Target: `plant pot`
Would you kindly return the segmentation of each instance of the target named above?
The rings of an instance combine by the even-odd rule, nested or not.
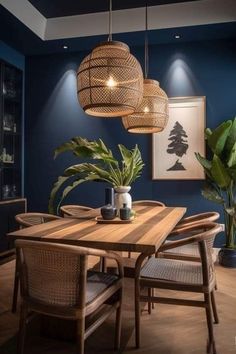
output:
[[[132,209],[132,199],[130,194],[129,193],[129,192],[131,188],[130,186],[120,186],[114,188],[116,193],[115,194],[115,206],[117,210],[117,215],[119,215],[119,212],[120,210],[123,206],[123,204],[126,204],[127,207],[131,209]]]
[[[224,248],[222,248],[219,253],[219,262],[221,265],[225,267],[236,268],[236,249]]]

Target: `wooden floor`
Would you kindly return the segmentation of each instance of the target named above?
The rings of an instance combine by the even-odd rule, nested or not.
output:
[[[207,333],[204,309],[178,306],[164,305],[156,305],[151,316],[144,311],[141,318],[141,348],[137,351],[134,346],[134,322],[133,299],[133,281],[130,279],[125,279],[125,296],[123,316],[122,343],[122,348],[120,353],[139,354],[143,353],[154,354],[205,354]],[[217,266],[217,272],[218,290],[216,296],[220,320],[220,324],[214,326],[215,330],[216,343],[218,354],[236,354],[236,269],[228,269]],[[16,336],[18,325],[18,314],[13,315],[10,310],[11,305],[13,281],[14,261],[0,266],[0,354],[12,354],[16,352]],[[40,354],[44,353],[51,354],[67,354],[75,352],[75,343],[48,338],[39,334],[38,321],[30,325],[28,332],[26,354]],[[86,342],[85,353],[88,354],[101,353],[106,354],[114,353],[113,348],[114,318],[110,317]],[[193,294],[191,297],[195,300],[199,295]],[[162,295],[166,292],[161,291]]]

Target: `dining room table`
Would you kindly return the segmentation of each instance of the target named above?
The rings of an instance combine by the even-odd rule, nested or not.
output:
[[[32,226],[15,231],[8,234],[9,239],[24,239],[47,242],[60,243],[94,248],[108,250],[126,252],[135,252],[149,256],[156,253],[173,229],[186,212],[186,208],[182,207],[163,207],[151,205],[135,205],[135,215],[132,220],[125,221],[119,220],[102,220],[99,216],[91,219],[88,215],[81,218],[67,217],[45,223]]]

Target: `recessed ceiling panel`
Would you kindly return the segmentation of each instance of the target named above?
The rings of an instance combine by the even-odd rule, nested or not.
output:
[[[29,2],[40,11],[45,18],[60,17],[84,14],[98,12],[107,11],[109,7],[109,0],[29,0]],[[149,7],[150,6],[161,5],[175,3],[194,1],[199,1],[197,0],[140,0],[113,0],[113,9],[115,10],[141,7],[145,6],[147,1]]]

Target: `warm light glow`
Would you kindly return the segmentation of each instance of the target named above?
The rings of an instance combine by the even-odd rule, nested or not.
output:
[[[115,87],[116,85],[117,87],[117,82],[114,80],[112,76],[111,75],[106,83],[107,86],[111,88]]]
[[[144,109],[144,113],[148,113],[149,112],[149,108],[146,106]]]

